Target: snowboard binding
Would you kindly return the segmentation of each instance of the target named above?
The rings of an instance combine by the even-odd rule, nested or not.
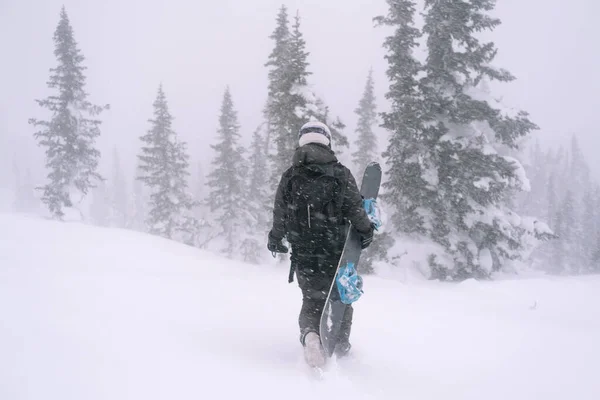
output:
[[[367,199],[363,199],[363,206],[366,211],[370,221],[375,226],[375,230],[378,230],[382,226],[381,215],[379,207],[376,200],[377,199],[369,198]]]
[[[349,262],[344,266],[340,268],[336,278],[336,282],[341,301],[345,304],[351,304],[358,300],[362,295],[364,293],[362,289],[363,285],[363,279],[358,274],[353,263]]]

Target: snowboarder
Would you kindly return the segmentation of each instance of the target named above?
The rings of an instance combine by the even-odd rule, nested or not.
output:
[[[348,168],[339,163],[331,147],[331,132],[327,126],[319,122],[309,122],[299,130],[299,146],[294,153],[292,165],[282,176],[276,194],[273,213],[273,226],[268,237],[268,249],[274,253],[288,253],[288,248],[282,243],[285,237],[291,246],[291,260],[290,283],[295,272],[303,297],[303,302],[299,317],[300,337],[309,364],[324,364],[319,335],[320,317],[343,250],[350,222],[361,235],[361,244],[364,249],[372,243],[374,227],[363,206],[362,199],[355,180]],[[349,340],[353,314],[352,306],[348,306],[343,319],[341,330],[334,353],[339,357],[346,355],[351,347]]]

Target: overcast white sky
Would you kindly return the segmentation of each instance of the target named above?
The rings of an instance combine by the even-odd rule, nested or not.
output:
[[[326,100],[334,114],[339,115],[349,125],[347,133],[353,132],[355,120],[353,112],[361,95],[368,69],[374,67],[378,96],[381,101],[386,90],[384,52],[381,46],[386,31],[373,27],[372,18],[388,10],[385,0],[315,0],[293,1],[271,0],[102,0],[0,0],[0,147],[1,166],[5,169],[11,166],[10,154],[17,154],[22,163],[37,154],[32,138],[33,128],[27,124],[27,118],[44,116],[33,100],[47,95],[48,69],[55,66],[52,37],[62,3],[66,6],[80,47],[86,58],[88,89],[92,101],[98,104],[110,103],[112,109],[104,114],[102,148],[109,157],[112,146],[118,145],[125,158],[133,159],[138,147],[138,137],[147,130],[157,86],[162,81],[169,100],[177,131],[189,142],[195,160],[199,159],[214,136],[223,89],[230,84],[243,130],[248,136],[261,121],[261,111],[266,98],[267,71],[263,66],[273,45],[268,37],[274,28],[275,15],[283,2],[293,11],[300,10],[310,58],[311,83]],[[496,65],[507,68],[519,78],[516,82],[498,88],[506,103],[530,112],[534,121],[542,128],[538,136],[546,143],[565,143],[573,132],[579,135],[595,171],[600,173],[600,160],[594,159],[598,143],[596,128],[600,122],[597,96],[600,91],[600,61],[595,38],[600,37],[600,26],[595,23],[600,7],[597,0],[500,0],[495,12],[504,22],[492,35],[499,49]]]

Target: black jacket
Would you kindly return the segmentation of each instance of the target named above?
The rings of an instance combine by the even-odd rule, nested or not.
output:
[[[336,177],[340,178],[345,186],[344,196],[342,206],[342,213],[345,219],[350,222],[359,232],[364,233],[370,232],[372,228],[371,224],[363,205],[361,196],[355,180],[350,171],[338,161],[334,153],[329,147],[319,144],[312,143],[298,148],[295,153],[293,159],[293,166],[284,172],[279,184],[276,195],[273,212],[273,228],[271,232],[272,237],[277,240],[283,239],[286,235],[286,221],[288,209],[290,202],[289,183],[293,171],[293,167],[304,166],[311,168],[321,168],[333,164]]]

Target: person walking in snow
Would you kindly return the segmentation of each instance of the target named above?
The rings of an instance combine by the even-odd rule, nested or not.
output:
[[[276,194],[273,212],[273,226],[268,236],[268,249],[274,253],[288,253],[288,248],[282,243],[285,237],[291,246],[291,262],[290,283],[295,272],[303,298],[302,307],[299,315],[300,341],[305,348],[320,348],[319,327],[321,314],[343,250],[350,222],[361,235],[362,247],[367,248],[373,240],[374,228],[363,206],[361,196],[355,180],[350,171],[338,161],[331,147],[331,132],[327,126],[319,122],[308,122],[299,130],[299,145],[294,154],[291,167],[283,173]],[[335,351],[338,357],[346,355],[352,347],[349,342],[353,313],[351,304],[345,313]]]

